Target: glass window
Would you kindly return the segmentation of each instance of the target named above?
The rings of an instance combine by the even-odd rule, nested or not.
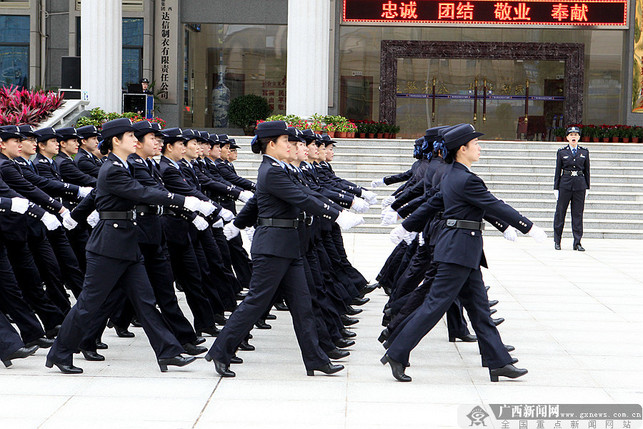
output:
[[[582,43],[585,51],[583,124],[615,124],[624,122],[626,104],[622,69],[624,40],[627,32],[622,30],[540,29],[429,27],[387,27],[342,25],[340,31],[340,83],[354,80],[354,90],[340,91],[340,114],[359,120],[368,112],[372,120],[379,120],[380,50],[382,40],[468,41],[500,42]],[[429,60],[409,59],[398,60],[398,93],[430,93],[435,77],[437,94],[467,95],[471,92],[477,78],[481,95],[483,80],[487,78],[492,95],[508,95],[524,93],[525,79],[530,81],[530,96],[560,96],[564,83],[564,63],[553,61],[508,61],[483,59],[470,60],[442,59],[437,58]],[[431,124],[440,125],[473,120],[473,101],[456,97],[449,99],[445,97],[435,100],[435,116],[431,99],[397,97],[397,122],[402,128],[400,136],[413,137],[422,132]],[[486,122],[482,122],[482,102],[477,107],[477,127],[482,127],[495,138],[516,138],[520,119],[524,114],[524,102],[496,98],[487,101]],[[546,127],[550,127],[553,116],[562,114],[562,101],[544,101],[530,103],[528,115],[541,118]],[[354,109],[359,99],[371,103],[371,108]]]
[[[142,77],[143,43],[143,30],[144,20],[141,18],[123,18],[122,35],[122,43],[123,47],[122,54],[122,79],[123,89],[126,89],[128,84],[133,84],[138,83]]]
[[[227,123],[227,111],[230,101],[239,96],[247,94],[253,94],[265,97],[273,108],[273,114],[285,114],[286,98],[286,67],[287,25],[238,25],[216,24],[186,24],[185,31],[184,61],[185,66],[182,127],[236,127]]]
[[[0,85],[8,86],[29,87],[29,16],[2,15],[0,18]]]

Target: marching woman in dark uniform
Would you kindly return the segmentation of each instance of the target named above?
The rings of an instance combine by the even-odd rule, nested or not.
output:
[[[436,244],[434,259],[439,265],[429,293],[421,306],[407,317],[389,340],[390,348],[381,360],[383,364],[389,363],[394,377],[400,381],[412,381],[404,372],[409,363],[409,354],[427,333],[433,328],[458,296],[466,307],[473,327],[476,332],[481,353],[489,368],[491,381],[498,381],[499,376],[514,378],[527,374],[527,369],[519,369],[513,366],[514,359],[509,355],[491,318],[489,304],[480,268],[487,265],[483,250],[482,230],[485,213],[502,219],[520,231],[540,240],[547,238],[545,232],[512,208],[491,194],[482,180],[470,170],[472,163],[478,161],[480,153],[477,137],[482,136],[470,124],[461,124],[445,134],[445,145],[448,152],[445,161],[450,164],[440,184],[441,191],[434,196],[434,201],[443,203],[446,227],[441,231]]]
[[[590,187],[590,166],[589,151],[585,148],[578,146],[580,131],[577,126],[567,128],[566,137],[570,144],[558,150],[554,183],[554,190],[557,200],[554,222],[554,235],[555,249],[559,251],[567,209],[571,200],[571,220],[573,236],[573,250],[585,251],[580,242],[583,232],[583,215],[585,199]]]
[[[194,361],[194,357],[182,357],[184,349],[167,327],[157,309],[153,291],[146,273],[140,248],[136,245],[138,230],[135,224],[135,204],[164,205],[173,208],[185,207],[191,210],[211,211],[212,205],[192,197],[185,197],[142,185],[133,177],[127,162],[128,156],[136,151],[136,140],[130,119],[117,119],[104,124],[102,130],[103,144],[100,150],[104,153],[111,151],[99,173],[96,190],[95,205],[101,219],[92,231],[87,246],[87,269],[83,290],[74,306],[65,318],[57,338],[47,357],[46,366],[50,368],[55,364],[64,374],[81,374],[83,369],[73,366],[73,353],[77,351],[88,326],[92,325],[98,311],[117,285],[125,288],[155,352],[161,371],[166,371],[168,365],[184,366]]]

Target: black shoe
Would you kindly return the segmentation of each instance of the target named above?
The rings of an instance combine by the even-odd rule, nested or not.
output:
[[[47,360],[45,365],[47,368],[51,368],[55,365],[62,373],[67,374],[82,374],[83,372],[82,368],[76,367],[72,364],[73,365],[66,365],[62,364],[54,363],[49,360]]]
[[[226,324],[227,320],[227,318],[222,314],[214,314],[214,320],[216,324],[223,326]]]
[[[351,302],[351,305],[358,306],[364,305],[365,304],[370,301],[370,298],[355,297]]]
[[[29,342],[25,344],[26,347],[30,347],[35,346],[45,349],[49,348],[54,344],[54,340],[48,338],[42,337],[35,340]]]
[[[167,366],[178,366],[180,367],[185,366],[195,361],[196,359],[194,356],[184,357],[180,354],[172,358],[158,359],[159,369],[160,367],[161,372],[165,372],[168,370]]]
[[[209,354],[206,354],[204,358],[207,362],[214,361],[214,364],[216,372],[223,377],[234,377],[237,375],[232,371],[230,370],[228,365],[226,365],[223,363],[213,359]]]
[[[131,325],[132,327],[141,328],[143,327],[141,323],[135,318],[132,318],[131,323]]]
[[[337,348],[327,352],[326,353],[330,359],[336,360],[345,358],[349,356],[350,352],[346,350],[341,350]]]
[[[481,363],[482,367],[488,367],[488,364],[486,360],[482,356]],[[519,362],[518,358],[512,357],[512,361],[509,363],[512,364],[512,365]]]
[[[487,292],[490,288],[490,286],[486,286],[485,284],[485,289]]]
[[[114,325],[111,319],[110,318],[107,322],[107,328],[111,328],[110,329],[114,328]]]
[[[192,343],[191,343],[182,344],[186,354],[194,356],[207,352],[207,348],[202,346],[198,346]]]
[[[493,382],[497,382],[499,376],[502,376],[510,378],[517,378],[522,376],[528,373],[528,369],[521,369],[514,367],[511,363],[500,368],[489,369],[490,379]]]
[[[490,300],[489,302],[489,306],[490,308],[493,307],[499,303],[499,301],[497,300]]]
[[[195,345],[199,345],[205,342],[206,340],[205,338],[201,336],[197,336],[196,340],[194,342]]]
[[[46,331],[46,338],[51,339],[55,338],[58,334],[61,327],[61,325],[56,325],[55,327],[51,329]]]
[[[232,356],[230,360],[230,364],[241,364],[243,363],[243,359],[235,355],[236,356]]]
[[[463,342],[476,342],[478,338],[474,335],[470,334],[465,334],[467,335],[449,337],[449,342],[456,342],[456,339],[460,339]]]
[[[383,343],[382,342],[382,346],[386,349],[388,349],[390,346],[390,344],[388,340],[386,341]]]
[[[284,303],[280,302],[274,304],[274,308],[279,311],[289,311],[289,307]]]
[[[386,354],[380,360],[383,365],[389,364],[391,368],[394,378],[402,382],[408,382],[412,381],[412,378],[404,373],[405,369],[404,365],[392,359]]]
[[[490,309],[490,315],[492,315],[496,313],[497,311],[497,309]]]
[[[324,373],[328,375],[334,374],[344,369],[344,366],[340,364],[333,364],[329,362],[328,363],[322,366],[323,367],[316,368],[312,370],[307,370],[307,375],[310,376],[314,376],[314,371],[319,371]]]
[[[356,333],[345,328],[343,328],[340,331],[341,336],[346,339],[356,337],[357,335]]]
[[[354,318],[351,318],[345,315],[341,315],[340,317],[341,321],[344,326],[350,326],[355,324],[359,322],[359,320]]]
[[[86,360],[89,361],[104,361],[105,357],[102,355],[94,351],[89,351],[81,350],[81,352]]]
[[[339,348],[345,348],[353,346],[355,343],[355,341],[342,338],[334,342],[335,345]]]
[[[184,289],[180,283],[176,282],[175,281],[175,286],[178,291],[180,292],[184,292]]]
[[[364,310],[360,309],[357,309],[349,305],[346,308],[345,314],[351,316],[359,314]]]
[[[380,343],[384,343],[390,336],[390,330],[389,332],[388,328],[385,328],[381,333],[378,338],[378,340]]]
[[[242,293],[237,293],[235,297],[237,301],[238,300],[243,300],[247,295],[248,294]]]
[[[270,313],[266,316],[266,320],[276,320],[277,318],[274,314],[270,314]]]
[[[96,349],[104,350],[108,349],[108,345],[99,340],[96,340]]]
[[[391,318],[389,316],[385,315],[384,315],[382,319],[381,325],[385,327],[387,327],[391,322]]]
[[[265,330],[270,329],[273,327],[264,321],[260,320],[255,323],[255,327],[258,329],[262,329]]]
[[[207,334],[211,336],[212,337],[217,337],[220,332],[220,331],[216,326],[212,326],[212,327],[196,332],[197,336],[202,336],[202,334]]]
[[[359,290],[360,295],[363,296],[372,292],[379,287],[379,283],[374,283],[376,284],[368,285],[368,284]]]
[[[10,367],[12,364],[11,360],[25,358],[30,356],[34,354],[38,349],[38,345],[34,345],[32,346],[28,346],[22,347],[12,353],[6,358],[2,361],[5,367]]]
[[[561,245],[559,243],[555,243],[554,247],[556,251],[557,250],[561,250]]]
[[[582,246],[583,245],[579,244],[574,247],[574,250],[582,252],[586,251],[585,250]]]
[[[515,349],[515,347],[511,345],[507,345],[505,344],[504,346],[507,351],[510,352],[514,351]]]
[[[247,340],[244,340],[239,344],[238,349],[244,351],[254,351],[256,347],[250,344],[249,344]]]
[[[505,319],[501,317],[501,318],[492,319],[492,323],[493,322],[495,326],[497,326],[501,324],[505,321]]]
[[[114,328],[116,333],[118,337],[125,338],[130,338],[135,337],[135,334],[125,328],[121,328],[115,325],[114,324]]]

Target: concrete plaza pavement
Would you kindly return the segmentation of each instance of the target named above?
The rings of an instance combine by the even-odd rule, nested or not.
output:
[[[521,359],[517,366],[528,368],[530,373],[519,379],[491,383],[487,370],[481,367],[476,343],[449,343],[443,319],[413,352],[407,373],[413,377],[413,383],[399,383],[392,378],[389,367],[378,362],[385,351],[376,339],[381,329],[381,310],[387,298],[380,288],[373,292],[353,330],[358,333],[356,345],[350,349],[351,356],[341,361],[347,368],[335,376],[306,377],[288,313],[273,311],[278,317],[271,330],[253,330],[255,352],[239,352],[245,363],[231,367],[238,373],[235,379],[220,379],[212,366],[201,358],[191,365],[161,373],[142,329],[131,328],[137,337],[123,340],[109,329],[102,339],[109,344],[105,362],[88,362],[76,354],[75,363],[86,371],[82,376],[67,375],[44,367],[46,350],[39,350],[34,357],[15,361],[11,369],[0,368],[0,428],[176,428],[401,428],[459,427],[462,417],[476,405],[486,406],[491,403],[571,403],[580,404],[643,403],[643,265],[640,240],[583,240],[586,253],[571,251],[571,239],[563,240],[563,251],[555,251],[551,239],[542,244],[522,235],[515,244],[498,237],[485,237],[485,250],[491,269],[483,271],[490,298],[500,300],[495,317],[507,318],[499,328],[504,341],[517,347],[512,355]],[[372,281],[393,247],[386,235],[364,234],[345,234],[346,247],[353,264]],[[183,294],[178,294],[185,312],[189,313]]]

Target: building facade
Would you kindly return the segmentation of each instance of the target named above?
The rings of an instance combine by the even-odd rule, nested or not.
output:
[[[491,138],[514,138],[526,116],[533,127],[549,127],[555,121],[591,124],[643,124],[641,113],[631,113],[637,94],[632,95],[634,43],[636,35],[635,0],[615,0],[575,2],[550,2],[549,8],[568,6],[568,17],[550,11],[541,16],[536,2],[391,0],[306,0],[306,4],[325,3],[320,17],[288,6],[297,0],[123,0],[122,88],[147,76],[154,84],[159,116],[183,127],[226,128],[225,113],[229,100],[248,93],[266,97],[276,113],[287,113],[288,88],[294,79],[315,81],[310,70],[327,72],[327,88],[314,88],[327,93],[327,110],[318,112],[344,115],[354,120],[394,120],[402,129],[401,134],[411,136],[432,125],[471,121]],[[62,56],[79,56],[84,36],[80,30],[81,0],[27,0],[23,1],[0,1],[0,67],[3,85],[52,88],[60,87]],[[328,32],[326,43],[310,42],[310,35]],[[288,56],[289,47],[298,53],[297,58]],[[570,21],[575,9],[577,22]],[[454,18],[448,17],[450,3]],[[500,4],[510,7],[501,12]]]

